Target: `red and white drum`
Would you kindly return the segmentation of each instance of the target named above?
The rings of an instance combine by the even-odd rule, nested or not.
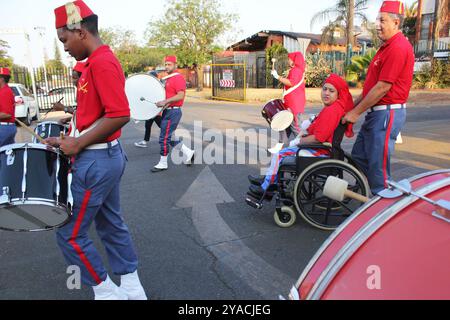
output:
[[[437,207],[413,195],[405,194],[397,198],[391,199],[378,197],[374,198],[351,216],[322,246],[307,266],[297,283],[290,293],[290,298],[296,300],[418,300],[450,300],[450,250],[448,250],[450,241],[450,216],[440,215]],[[442,170],[417,176],[409,180],[413,190],[419,195],[435,201],[450,201],[450,170]]]
[[[266,120],[274,131],[283,131],[287,129],[292,123],[294,119],[292,112],[286,107],[281,99],[276,99],[268,102],[264,107],[262,111],[262,115]]]

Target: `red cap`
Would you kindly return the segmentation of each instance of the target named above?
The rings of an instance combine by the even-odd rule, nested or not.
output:
[[[400,1],[384,1],[381,7],[380,12],[393,13],[393,14],[404,15],[405,13],[405,9],[404,4]]]
[[[81,22],[85,18],[95,14],[93,12],[82,0],[78,0],[76,1],[67,3],[66,5],[59,7],[54,10],[56,19],[55,23],[56,29],[64,27],[68,25],[73,25]]]
[[[175,56],[166,56],[165,61],[166,62],[171,62],[175,64],[177,63],[177,57]]]
[[[86,62],[77,62],[73,69],[75,71],[80,73],[84,73],[83,72],[85,68]]]
[[[11,75],[9,68],[6,68],[0,67],[0,75],[9,76]]]

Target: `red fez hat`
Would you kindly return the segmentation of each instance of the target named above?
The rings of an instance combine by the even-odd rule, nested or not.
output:
[[[83,72],[85,68],[86,62],[77,62],[73,69],[75,71],[80,73],[84,73]]]
[[[168,56],[165,58],[165,62],[171,62],[175,64],[177,63],[177,57],[175,56]]]
[[[63,6],[59,7],[54,10],[56,20],[55,24],[57,29],[67,26],[73,25],[81,22],[85,18],[90,17],[88,16],[94,15],[93,11],[81,0],[76,0],[78,1],[69,2]]]
[[[380,10],[380,12],[393,13],[393,14],[404,15],[405,13],[405,8],[403,2],[399,1],[384,1]]]
[[[10,72],[9,68],[6,68],[0,67],[0,75],[9,76],[11,75]]]

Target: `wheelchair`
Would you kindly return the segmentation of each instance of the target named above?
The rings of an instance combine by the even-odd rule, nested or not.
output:
[[[345,153],[341,145],[347,126],[340,124],[334,132],[332,144],[324,144],[302,145],[297,152],[296,157],[285,157],[279,167],[278,181],[273,191],[266,191],[264,195],[259,198],[252,193],[248,193],[246,199],[247,204],[256,209],[262,209],[265,201],[272,201],[275,197],[276,207],[274,215],[275,222],[279,227],[288,228],[294,225],[299,214],[308,224],[321,230],[332,231],[336,229],[362,205],[356,200],[348,198],[341,202],[330,199],[323,195],[323,190],[328,177],[334,176],[347,181],[349,185],[349,190],[370,197],[370,189],[367,179],[349,154]],[[329,157],[303,157],[298,154],[305,149],[324,150],[328,151]]]

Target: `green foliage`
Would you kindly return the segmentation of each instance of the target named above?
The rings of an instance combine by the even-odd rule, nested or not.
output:
[[[11,68],[13,64],[13,59],[8,56],[7,54],[7,50],[9,47],[8,43],[5,41],[0,39],[0,66],[2,67],[6,67]]]
[[[146,32],[146,37],[150,46],[172,49],[176,52],[179,60],[179,64],[187,66],[195,66],[197,73],[200,79],[201,65],[210,61],[213,53],[217,48],[215,44],[219,37],[232,28],[235,23],[237,16],[233,14],[223,13],[221,10],[221,2],[217,0],[169,0],[167,9],[165,15],[160,19],[149,23]],[[202,81],[199,81],[199,89],[201,89]]]
[[[375,56],[377,51],[373,49],[369,49],[364,56],[354,56],[351,60],[351,64],[347,66],[346,71],[346,80],[350,82],[364,82],[366,78],[369,66]]]
[[[336,0],[336,4],[315,14],[311,20],[311,30],[316,23],[328,22],[328,27],[325,27],[323,34],[325,41],[333,41],[334,37],[333,32],[344,28],[348,45],[354,40],[348,36],[354,32],[349,27],[354,25],[354,19],[358,17],[363,23],[369,20],[368,19],[364,12],[367,8],[368,0],[354,0],[354,16],[351,17],[349,9],[352,3],[350,0]]]
[[[307,55],[306,61],[307,65],[305,80],[307,87],[321,87],[328,76],[332,73],[332,69],[330,64],[324,56],[320,54],[315,54],[313,55]]]
[[[414,75],[413,88],[418,89],[431,89],[450,88],[450,63],[448,62],[438,60],[434,60],[431,64],[424,64],[419,72]]]
[[[272,58],[277,59],[276,64],[275,62],[275,67],[277,71],[280,75],[287,76],[288,64],[288,52],[283,45],[277,43],[268,49],[266,51],[266,77],[268,86],[273,86],[275,80],[271,74],[272,68]]]
[[[126,75],[129,75],[137,73],[141,73],[147,71],[149,67],[156,67],[162,65],[164,57],[168,52],[164,50],[153,48],[146,48],[135,46],[128,50],[120,49],[115,51],[116,55],[120,62]]]

